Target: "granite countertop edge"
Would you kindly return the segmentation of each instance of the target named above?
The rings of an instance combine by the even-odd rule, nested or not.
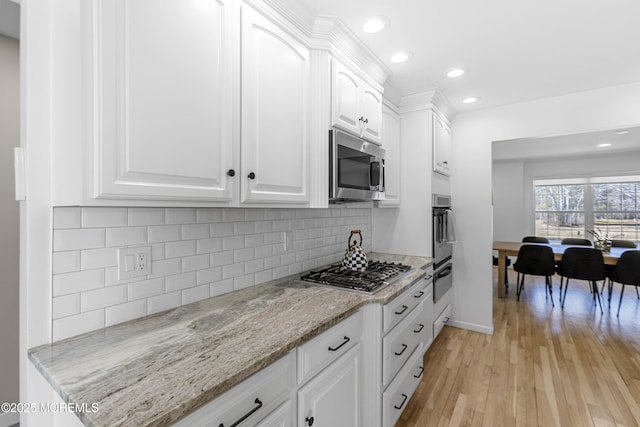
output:
[[[369,253],[369,259],[409,264],[414,268],[408,275],[372,296],[297,282],[298,275],[290,276],[102,329],[30,349],[27,354],[37,369],[66,403],[81,407],[75,413],[86,426],[96,427],[125,425],[156,426],[170,425],[200,408],[247,378],[354,313],[364,305],[373,303],[386,304],[406,290],[432,263],[432,258],[391,254]],[[215,375],[205,368],[213,363],[220,372]],[[92,404],[98,404],[99,411],[92,411]]]

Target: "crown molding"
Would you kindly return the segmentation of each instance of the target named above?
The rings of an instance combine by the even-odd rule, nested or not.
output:
[[[317,15],[312,33],[312,48],[330,51],[333,56],[339,59],[360,74],[360,77],[379,89],[382,93],[382,86],[391,74],[389,68],[379,59],[375,55],[369,48],[360,41],[352,31],[348,29],[340,19],[334,16],[326,15]]]
[[[456,110],[453,107],[450,102],[442,93],[438,88],[433,88],[425,91],[421,91],[408,94],[402,97],[399,106],[401,113],[414,112],[429,109],[435,109],[445,120],[450,122],[456,114]]]

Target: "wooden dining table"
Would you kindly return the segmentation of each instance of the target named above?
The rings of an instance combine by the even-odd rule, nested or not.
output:
[[[523,244],[533,244],[552,247],[553,253],[556,260],[560,260],[565,250],[570,247],[586,247],[582,246],[555,244],[519,242],[499,241],[493,241],[493,250],[498,252],[498,298],[507,298],[505,286],[499,286],[505,283],[506,267],[506,256],[517,256],[520,248]],[[613,265],[617,264],[618,260],[622,253],[628,250],[634,250],[629,248],[615,247],[608,252],[603,252],[604,264]]]

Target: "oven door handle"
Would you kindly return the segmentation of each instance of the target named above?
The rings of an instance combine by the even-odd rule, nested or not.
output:
[[[441,270],[435,274],[435,278],[433,279],[437,280],[445,277],[451,274],[452,272],[452,266],[450,265]]]

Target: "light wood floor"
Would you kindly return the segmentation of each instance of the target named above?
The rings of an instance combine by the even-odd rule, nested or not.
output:
[[[604,305],[604,316],[594,306],[586,282],[571,281],[564,310],[557,300],[559,277],[554,277],[554,308],[545,298],[544,279],[527,276],[520,302],[515,301],[515,272],[509,271],[511,287],[507,299],[494,298],[494,336],[446,326],[425,356],[425,376],[395,427],[417,426],[640,426],[640,303],[633,287],[626,287],[619,319],[616,315],[620,286],[616,285],[610,310],[608,303]]]

